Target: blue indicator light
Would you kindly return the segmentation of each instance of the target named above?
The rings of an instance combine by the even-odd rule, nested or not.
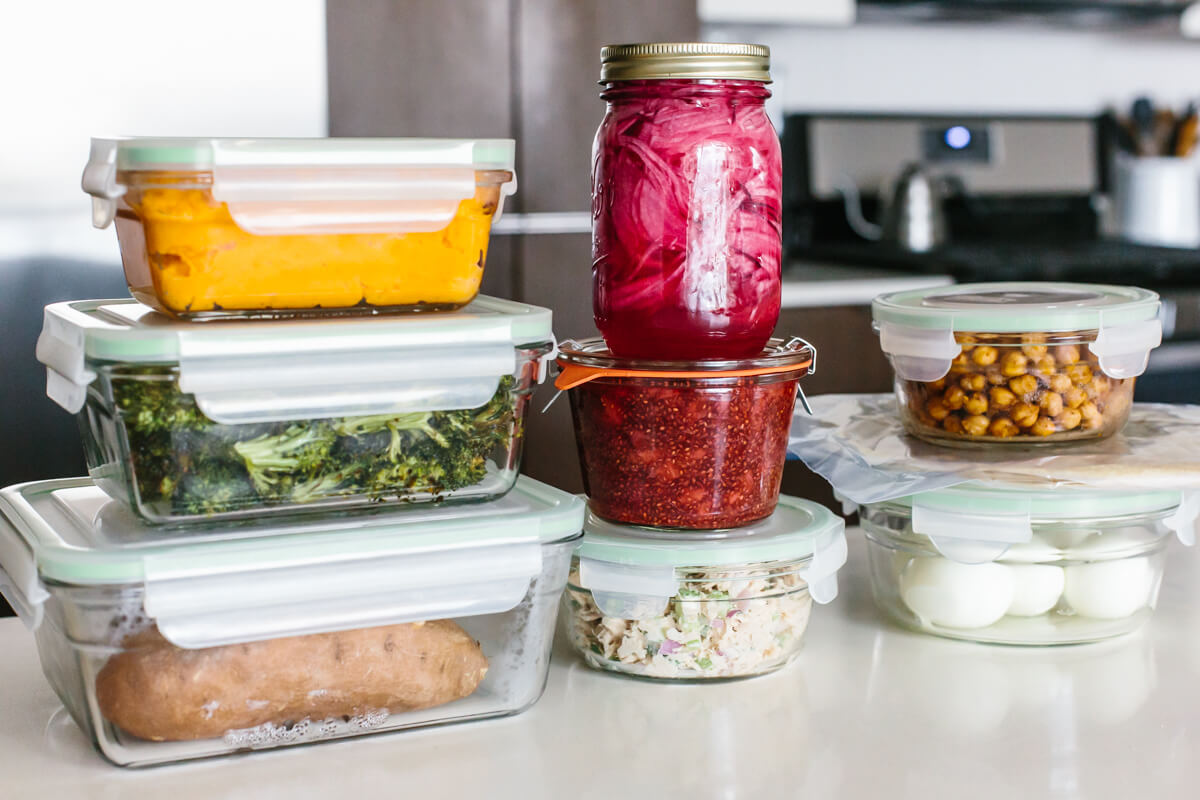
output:
[[[957,125],[946,129],[943,138],[947,146],[956,150],[961,150],[967,147],[971,141],[971,132],[965,126]]]

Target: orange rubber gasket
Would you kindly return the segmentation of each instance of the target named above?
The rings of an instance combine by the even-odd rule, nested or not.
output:
[[[565,363],[560,358],[557,362],[561,370],[554,383],[555,387],[560,390],[567,390],[602,377],[663,378],[713,378],[744,377],[789,372],[799,370],[807,370],[813,364],[813,358],[784,366],[773,366],[739,370],[717,371],[663,371],[618,369],[594,367]]]

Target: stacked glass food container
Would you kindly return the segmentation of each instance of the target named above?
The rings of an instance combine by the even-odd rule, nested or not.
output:
[[[937,453],[913,443],[912,449],[936,458],[941,488],[912,494],[904,489],[920,477],[915,467],[896,477],[893,495],[878,497],[892,477],[880,472],[875,501],[861,505],[861,523],[867,537],[873,590],[880,609],[899,623],[920,631],[986,642],[1033,645],[1089,642],[1133,631],[1148,618],[1156,603],[1171,532],[1190,544],[1195,513],[1179,489],[1131,485],[1103,488],[1057,479],[1045,459],[1112,436],[1114,447],[1090,451],[1095,463],[1117,466],[1124,448],[1118,436],[1131,415],[1134,383],[1162,338],[1157,294],[1130,287],[1053,283],[997,283],[954,286],[882,295],[873,302],[873,313],[881,344],[894,369],[896,402],[905,430],[924,443],[955,449]],[[986,473],[988,460],[1004,459],[1008,477],[955,480],[954,475],[968,465]],[[1153,432],[1160,440],[1172,434],[1164,428]]]
[[[602,669],[651,678],[697,680],[755,675],[784,666],[800,649],[813,600],[828,603],[836,594],[836,572],[846,558],[843,520],[810,501],[778,496],[799,380],[814,369],[815,350],[803,340],[771,338],[780,311],[780,152],[778,139],[763,109],[769,81],[769,50],[759,45],[688,43],[609,46],[602,51],[601,83],[608,108],[593,148],[593,258],[595,323],[604,337],[562,343],[556,387],[569,393],[588,507],[585,535],[572,566],[564,616],[570,642],[589,664]]]
[[[538,699],[546,679],[553,628],[585,508],[580,499],[518,475],[526,407],[555,353],[549,310],[478,295],[490,227],[515,185],[512,141],[127,139],[95,142],[84,178],[98,227],[115,221],[128,282],[136,299],[73,301],[47,306],[37,356],[47,367],[49,397],[79,418],[91,478],[29,483],[0,490],[0,588],[35,634],[45,674],[74,719],[106,758],[120,765],[142,765],[519,712]]]

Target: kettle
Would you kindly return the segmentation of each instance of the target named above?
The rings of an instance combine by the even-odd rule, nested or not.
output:
[[[947,228],[944,207],[950,181],[930,174],[923,165],[914,162],[905,165],[893,185],[890,200],[885,207],[882,225],[869,222],[863,216],[856,186],[850,181],[843,181],[839,189],[844,197],[847,220],[854,231],[865,239],[885,242],[905,251],[922,253],[934,250],[947,240]]]
[[[883,241],[892,243],[901,249],[912,252],[929,252],[946,241],[946,220],[943,206],[946,193],[944,182],[929,175],[920,164],[910,163],[904,168],[894,184],[891,199],[885,210],[882,234]]]

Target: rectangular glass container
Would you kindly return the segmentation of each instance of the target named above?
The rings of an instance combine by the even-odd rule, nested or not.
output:
[[[349,319],[200,326],[170,322],[135,302],[58,304],[49,308],[38,355],[47,364],[51,397],[78,415],[90,474],[98,485],[152,523],[194,523],[318,509],[490,500],[506,494],[518,475],[527,405],[553,347],[548,310],[481,297],[462,313],[378,320]]]
[[[105,758],[120,766],[142,766],[519,713],[534,703],[544,688],[556,615],[570,560],[582,524],[583,503],[575,497],[524,478],[508,497],[485,506],[439,508],[405,524],[384,516],[357,522],[343,518],[250,531],[232,529],[212,539],[181,538],[153,545],[135,533],[140,523],[83,478],[27,484],[0,490],[0,587],[35,636],[44,674],[71,716]]]
[[[134,298],[166,314],[189,319],[365,314],[462,308],[477,295],[484,270],[491,226],[515,188],[512,140],[400,139],[94,139],[83,188],[94,197],[94,224],[103,228],[114,220],[127,281]]]

